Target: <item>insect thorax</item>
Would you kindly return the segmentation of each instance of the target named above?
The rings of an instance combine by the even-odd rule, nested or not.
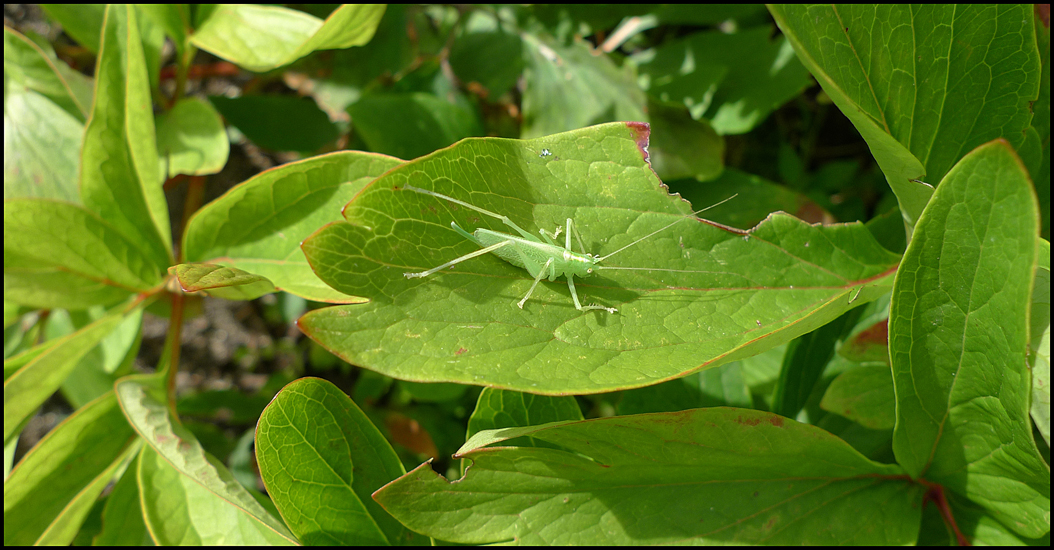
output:
[[[554,260],[550,268],[555,270],[555,277],[564,276],[569,273],[579,277],[585,277],[591,275],[597,260],[590,254],[575,253],[564,248],[485,229],[478,229],[472,234],[484,248],[503,241],[514,241],[513,245],[497,249],[492,252],[509,263],[527,270],[534,277],[550,258]]]

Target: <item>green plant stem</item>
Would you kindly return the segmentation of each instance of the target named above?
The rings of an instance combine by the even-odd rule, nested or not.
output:
[[[186,86],[189,70],[198,49],[188,43],[185,50],[184,54],[180,60],[177,68],[176,83],[173,100],[173,106],[183,96]]]
[[[171,312],[167,346],[169,354],[169,360],[167,376],[166,392],[168,399],[169,412],[173,419],[177,419],[176,402],[176,376],[178,372],[180,349],[182,321],[185,297],[181,291],[171,292]]]
[[[180,229],[181,234],[185,230],[191,217],[196,213],[203,203],[205,184],[205,176],[189,176]],[[177,239],[175,246],[175,256],[181,263],[183,260],[183,253],[181,245],[182,239]]]

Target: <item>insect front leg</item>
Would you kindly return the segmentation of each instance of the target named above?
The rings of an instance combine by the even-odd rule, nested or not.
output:
[[[475,243],[480,246],[484,246],[475,236],[463,229],[454,222],[451,222],[451,227],[463,237]]]
[[[555,241],[559,236],[563,230],[562,226],[557,226],[556,230],[551,234],[540,228],[540,232],[547,243],[554,246],[559,246]],[[569,217],[567,220],[567,227],[566,238],[564,246],[565,250],[570,250],[570,231],[572,221]]]
[[[404,189],[437,197],[465,207],[475,211],[495,218],[517,231],[520,235],[529,240],[535,237],[521,228],[513,222],[508,217],[479,207],[443,194],[414,187],[409,185],[405,185]]]
[[[576,309],[580,311],[591,310],[605,310],[612,314],[618,313],[616,308],[610,308],[594,304],[582,306],[579,300],[573,281],[573,276],[570,272],[566,274],[567,280],[570,292],[572,296]]]
[[[561,226],[557,226],[556,230],[552,233],[548,233],[544,228],[539,229],[540,234],[547,243],[554,246],[558,246],[555,242],[562,230]]]

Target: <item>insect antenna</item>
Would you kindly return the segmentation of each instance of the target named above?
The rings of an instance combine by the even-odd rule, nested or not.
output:
[[[615,266],[611,267],[605,266],[597,266],[593,269],[604,270],[626,270],[649,271],[684,273],[701,273],[697,270],[684,270],[661,268],[628,267]]]
[[[643,237],[632,242],[609,254],[595,259],[596,262],[601,262],[622,251],[669,228],[683,220],[718,206],[738,196],[738,194],[735,194],[717,203],[687,215],[683,216],[677,220]],[[597,266],[601,269],[616,269],[614,268]]]

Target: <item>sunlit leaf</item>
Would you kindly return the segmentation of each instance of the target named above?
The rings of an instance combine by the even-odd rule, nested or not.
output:
[[[933,190],[911,180],[919,179],[935,185],[964,154],[984,143],[1001,136],[1015,146],[1022,144],[1032,116],[1028,104],[1037,98],[1040,84],[1040,60],[1035,44],[1031,5],[915,5],[772,5],[772,14],[803,62],[841,111],[852,121],[866,141],[896,194],[908,225],[913,227]]]
[[[162,165],[166,168],[166,178],[180,174],[197,175],[214,174],[219,172],[227,162],[230,146],[221,118],[209,103],[193,98],[182,98],[173,108],[159,116],[157,122],[157,146]]]
[[[200,444],[181,424],[173,421],[165,404],[160,398],[164,380],[153,376],[127,376],[116,384],[116,392],[124,415],[148,446],[139,457],[138,483],[146,522],[156,542],[160,544],[294,544],[293,537],[282,523],[267,512],[233,477],[229,470],[213,456],[204,451]]]
[[[340,208],[373,179],[399,164],[400,160],[381,155],[347,150],[277,167],[249,179],[198,211],[188,224],[183,247],[186,260],[223,265],[265,277],[280,289],[312,300],[339,303],[356,303],[363,299],[339,292],[324,284],[310,269],[299,247],[301,241],[326,223],[340,219]]]
[[[390,445],[360,409],[332,383],[320,379],[306,378],[290,383],[275,398],[261,416],[257,429],[256,450],[261,475],[283,517],[302,542],[309,545],[396,544],[420,544],[424,541],[396,521],[369,496],[387,482],[406,473]]]
[[[115,471],[137,446],[133,445],[136,435],[121,413],[113,392],[80,409],[52,431],[24,457],[4,483],[4,545],[69,544],[91,506],[114,476]]]
[[[306,333],[348,361],[400,379],[478,384],[538,393],[589,393],[649,385],[764,351],[823,325],[847,310],[884,294],[897,257],[881,248],[863,225],[811,226],[785,214],[775,214],[749,232],[683,218],[693,207],[666,192],[644,158],[647,126],[611,124],[529,141],[473,139],[394,169],[369,185],[343,211],[347,221],[331,224],[306,240],[302,247],[318,277],[338,290],[371,298],[370,304],[312,311],[299,322]],[[506,216],[532,234],[553,230],[573,217],[588,251],[606,255],[671,223],[682,221],[647,242],[625,250],[603,265],[683,270],[689,272],[605,271],[575,283],[580,301],[619,309],[619,313],[575,310],[566,281],[542,282],[521,310],[517,305],[534,281],[528,272],[491,255],[475,258],[425,278],[407,279],[404,273],[419,272],[480,249],[449,228],[452,221],[469,230],[481,227],[511,233],[502,222],[445,200],[403,189],[407,185],[436,191]]]
[[[153,107],[143,48],[138,30],[135,8],[129,5],[109,5],[107,9],[102,43],[96,75],[96,89],[92,115],[86,128],[81,158],[81,198],[86,208],[97,214],[123,236],[136,242],[150,262],[160,272],[170,264],[171,231],[167,205],[162,189],[155,138]]]
[[[1034,444],[1028,413],[1031,376],[1026,360],[1032,281],[1037,266],[1038,212],[1026,173],[1007,142],[998,139],[973,151],[951,170],[924,211],[895,280],[890,310],[890,347],[897,402],[897,421],[893,444],[898,462],[913,476],[923,476],[971,499],[1016,533],[1035,538],[1049,532],[1049,469]]]
[[[220,5],[214,9],[191,37],[191,42],[196,46],[254,71],[267,71],[290,63],[315,50],[343,48],[365,44],[370,40],[385,9],[384,5],[345,5],[338,8],[324,21],[304,12],[277,6],[237,5]]]

